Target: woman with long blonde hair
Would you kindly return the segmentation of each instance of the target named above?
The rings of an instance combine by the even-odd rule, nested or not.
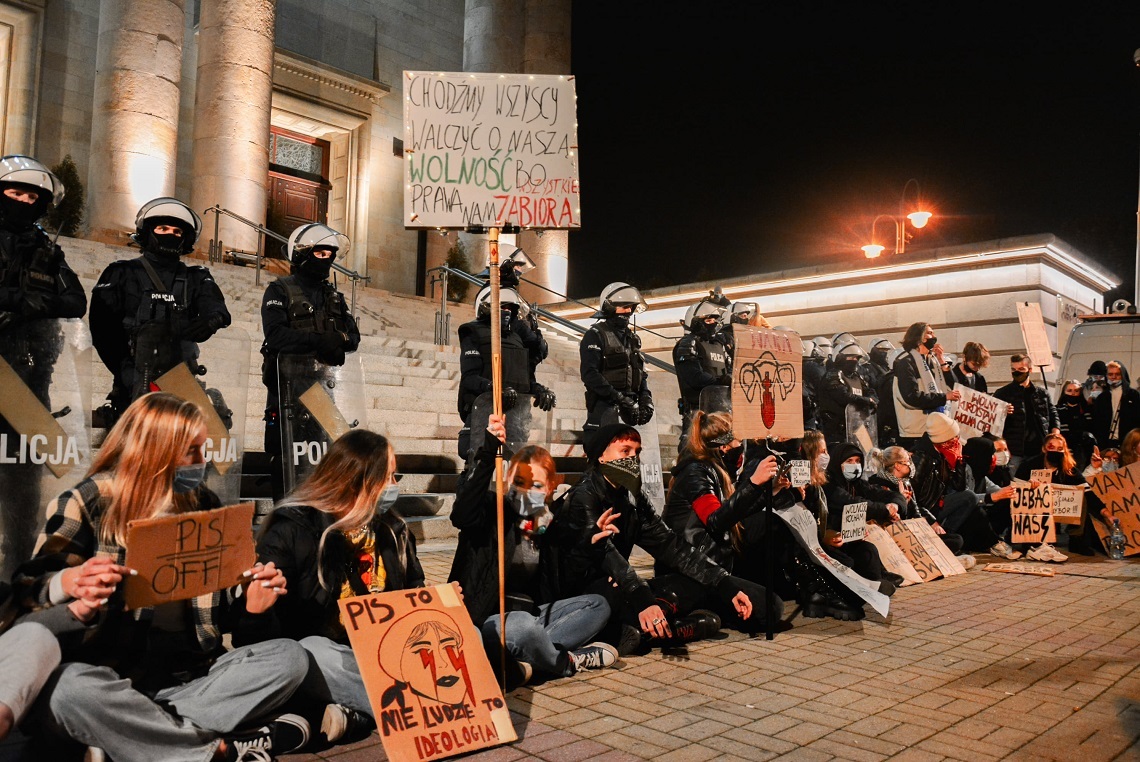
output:
[[[425,576],[417,556],[414,537],[394,507],[398,498],[396,454],[387,437],[362,429],[351,430],[336,440],[307,479],[281,501],[262,527],[257,542],[259,558],[273,562],[290,578],[291,593],[275,610],[282,636],[299,641],[310,656],[315,673],[306,686],[317,686],[307,697],[322,707],[321,730],[329,742],[369,731],[374,724],[371,706],[340,615],[338,600],[348,597],[424,586]]]
[[[21,567],[15,580],[24,605],[38,609],[67,605],[78,620],[88,623],[89,631],[79,644],[64,643],[63,662],[50,689],[45,732],[69,736],[120,761],[236,759],[251,747],[282,754],[307,743],[309,728],[301,718],[286,714],[256,732],[234,732],[243,724],[261,720],[287,700],[305,677],[305,653],[295,642],[270,638],[267,630],[257,645],[226,652],[221,640],[226,630],[254,633],[272,618],[266,616],[286,589],[286,579],[273,564],[259,564],[242,575],[246,583],[189,600],[164,603],[148,609],[125,610],[120,583],[135,572],[125,566],[127,529],[131,521],[218,507],[217,498],[202,486],[206,466],[203,449],[208,433],[197,406],[166,393],[151,393],[132,402],[106,439],[84,480],[56,498],[34,558]]]

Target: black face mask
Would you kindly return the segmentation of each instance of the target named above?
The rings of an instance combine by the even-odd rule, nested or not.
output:
[[[316,280],[327,280],[330,274],[333,261],[332,257],[322,259],[309,255],[305,259],[298,267],[299,272],[309,278]]]
[[[886,367],[887,363],[887,355],[886,351],[880,350],[873,350],[870,354],[870,358],[871,362],[879,366]]]
[[[932,336],[924,341],[923,344],[928,350],[933,350],[936,345],[937,345],[938,341],[936,336]]]
[[[39,201],[30,204],[15,200],[0,193],[0,220],[5,228],[14,232],[20,232],[31,227],[46,211],[46,205]]]
[[[611,482],[617,486],[627,489],[630,493],[635,495],[640,492],[642,479],[641,474],[640,460],[637,455],[625,458],[617,459],[600,463],[601,473]]]
[[[853,375],[857,370],[859,362],[858,358],[843,358],[838,362],[841,371],[847,375]]]
[[[164,259],[179,259],[183,252],[183,240],[181,236],[170,234],[158,234],[151,230],[148,234],[145,247],[146,251]]]
[[[1028,379],[1029,375],[1028,370],[1023,372],[1011,372],[1012,379],[1015,383],[1022,384]]]
[[[737,447],[731,448],[723,453],[721,457],[724,464],[729,470],[735,471],[738,467],[740,463],[740,459],[744,451],[743,445]]]
[[[1050,467],[1059,469],[1062,465],[1064,456],[1064,452],[1048,451],[1045,454],[1045,461]]]
[[[614,314],[606,317],[605,322],[613,328],[620,330],[627,328],[630,320],[630,314]]]
[[[1070,394],[1065,394],[1063,398],[1063,404],[1070,406],[1075,406],[1079,405],[1081,399],[1081,395],[1079,393],[1074,395]]]

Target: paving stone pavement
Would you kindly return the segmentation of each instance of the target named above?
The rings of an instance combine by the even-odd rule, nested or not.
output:
[[[1075,557],[1052,578],[982,571],[985,562],[1001,560],[978,556],[979,565],[966,574],[898,590],[887,619],[872,613],[862,623],[794,617],[794,628],[769,641],[732,632],[678,651],[625,658],[618,667],[519,688],[508,699],[519,741],[462,758],[483,762],[600,760],[604,762],[650,759],[660,762],[700,762],[704,760],[970,760],[1140,760],[1140,562]],[[329,759],[344,762],[386,759],[377,734],[359,743],[282,757],[292,762]],[[444,582],[450,566],[452,549],[425,547],[420,554],[430,584]],[[644,555],[632,559],[648,574],[652,565]]]

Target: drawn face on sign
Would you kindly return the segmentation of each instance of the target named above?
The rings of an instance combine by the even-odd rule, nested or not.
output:
[[[377,657],[380,668],[396,681],[407,685],[413,693],[425,698],[445,704],[460,704],[469,695],[474,700],[464,654],[462,648],[463,640],[460,628],[450,617],[440,611],[415,611],[402,618],[391,627],[379,644]]]

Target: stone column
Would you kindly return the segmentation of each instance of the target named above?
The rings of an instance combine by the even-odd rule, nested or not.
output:
[[[89,220],[91,237],[105,242],[125,243],[125,235],[134,231],[134,219],[139,207],[151,198],[174,194],[184,13],[184,0],[113,0],[101,2],[88,176]]]
[[[193,157],[192,205],[199,212],[216,204],[261,225],[266,221],[268,157],[275,23],[275,0],[202,0],[199,29]],[[259,238],[253,229],[222,216],[220,237],[228,249],[256,250]],[[213,218],[206,220],[204,239],[212,237]]]

